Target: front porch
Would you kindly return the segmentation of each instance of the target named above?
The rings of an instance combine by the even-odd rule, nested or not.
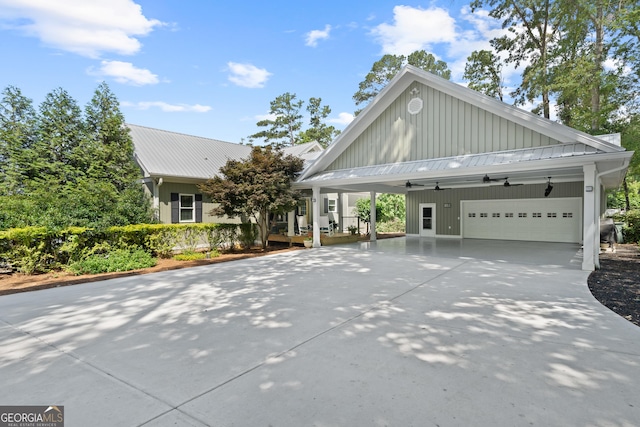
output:
[[[321,234],[320,239],[322,246],[329,245],[343,244],[352,243],[360,241],[365,241],[369,240],[369,235],[353,235],[349,233],[337,233],[337,232],[332,235]],[[301,235],[288,236],[283,234],[272,234],[269,235],[268,241],[271,243],[288,243],[290,246],[297,245],[304,246],[304,240],[308,238],[307,236]]]

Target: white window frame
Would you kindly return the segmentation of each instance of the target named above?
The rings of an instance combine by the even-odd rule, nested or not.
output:
[[[337,199],[328,198],[328,213],[337,213],[337,205],[338,207]]]
[[[179,216],[178,214],[179,223],[196,223],[196,207],[195,194],[179,193],[179,201],[178,199],[179,207]],[[190,207],[183,207],[182,202],[182,197],[191,197],[192,202]],[[191,210],[191,220],[182,220],[182,212],[187,210]]]

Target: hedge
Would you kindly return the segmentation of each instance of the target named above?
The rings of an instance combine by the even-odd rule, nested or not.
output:
[[[191,251],[202,248],[210,250],[219,249],[232,250],[239,241],[246,245],[247,233],[253,236],[254,225],[197,223],[199,224],[142,224],[112,227],[102,230],[78,227],[72,227],[60,230],[38,227],[14,228],[0,232],[0,267],[4,265],[27,274],[42,273],[61,268],[82,260],[97,253],[103,253],[120,249],[135,250],[142,250],[153,256],[162,257],[171,257],[176,249]]]

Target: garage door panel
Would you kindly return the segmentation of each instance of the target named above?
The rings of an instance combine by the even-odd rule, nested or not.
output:
[[[507,200],[473,201],[462,201],[462,223],[463,237],[468,238],[562,242],[581,242],[582,226],[581,214],[582,200],[578,198],[564,198],[562,199],[529,199]]]

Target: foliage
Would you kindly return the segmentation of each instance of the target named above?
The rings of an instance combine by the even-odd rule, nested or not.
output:
[[[394,219],[387,221],[383,222],[377,225],[377,232],[382,233],[401,233],[405,232],[406,228],[406,222],[398,219]]]
[[[141,249],[127,250],[129,249],[116,249],[105,254],[95,254],[78,261],[71,263],[67,268],[76,275],[85,274],[95,274],[109,272],[120,272],[151,267],[156,265],[157,261],[147,252]]]
[[[219,205],[210,212],[214,215],[226,215],[230,217],[253,218],[258,225],[264,250],[267,246],[269,231],[269,213],[283,214],[294,209],[297,205],[300,196],[299,192],[291,188],[291,183],[298,172],[302,170],[303,162],[300,158],[289,155],[285,157],[281,150],[268,147],[253,147],[250,157],[242,160],[230,160],[221,168],[218,175],[199,186],[200,190],[211,197],[211,200]]]
[[[620,209],[626,210],[631,209],[640,209],[640,181],[638,181],[632,177],[627,177],[627,194],[626,196],[624,188],[623,188],[607,192],[607,208]],[[628,207],[625,199],[628,194],[629,205]]]
[[[310,115],[310,126],[307,130],[300,132],[299,139],[300,143],[304,143],[316,141],[324,148],[326,148],[340,132],[333,126],[327,126],[324,122],[331,112],[330,106],[321,106],[321,98],[312,98],[309,99],[309,103],[306,108]]]
[[[359,83],[359,89],[353,96],[356,106],[363,107],[355,113],[357,114],[398,74],[404,66],[408,64],[432,73],[446,79],[450,79],[451,72],[445,62],[438,60],[431,54],[423,50],[419,50],[412,53],[407,57],[403,55],[395,55],[387,54],[373,64],[371,69],[363,81]]]
[[[71,226],[85,226],[93,228],[104,228],[115,225],[150,222],[152,217],[151,203],[138,182],[140,172],[133,159],[133,145],[117,100],[104,82],[98,88],[83,114],[76,102],[64,89],[58,88],[47,95],[36,113],[31,100],[23,96],[17,88],[9,86],[3,92],[0,101],[0,219],[0,229],[38,225],[53,228],[63,228]]]
[[[172,257],[176,260],[181,261],[189,261],[205,259],[206,258],[206,254],[202,252],[186,251],[183,252]]]
[[[405,198],[404,195],[392,194],[380,194],[376,199],[376,223],[379,224],[389,222],[398,221],[404,223],[406,216]],[[370,204],[371,202],[369,198],[364,198],[356,201],[356,205],[353,212],[362,219],[365,223],[370,223]]]
[[[473,51],[467,59],[467,63],[464,70],[463,79],[469,81],[468,87],[484,94],[498,99],[502,102],[503,96],[502,65],[499,57],[490,51],[487,50]]]
[[[258,230],[254,223],[248,222],[240,224],[239,230],[240,229],[239,241],[242,248],[245,249],[252,247],[259,236]]]
[[[322,106],[320,98],[311,97],[306,108],[310,115],[310,127],[302,132],[303,117],[300,111],[304,104],[304,100],[296,100],[296,95],[287,92],[271,100],[269,113],[272,118],[262,120],[257,123],[258,127],[267,128],[249,136],[250,140],[257,139],[263,139],[265,143],[272,145],[278,148],[316,141],[325,147],[340,133],[332,126],[327,126],[324,122],[331,112],[330,106]]]
[[[626,243],[640,243],[640,209],[635,209],[627,211],[622,215],[618,215],[613,218],[617,222],[623,222],[624,224],[622,229],[624,241]]]

